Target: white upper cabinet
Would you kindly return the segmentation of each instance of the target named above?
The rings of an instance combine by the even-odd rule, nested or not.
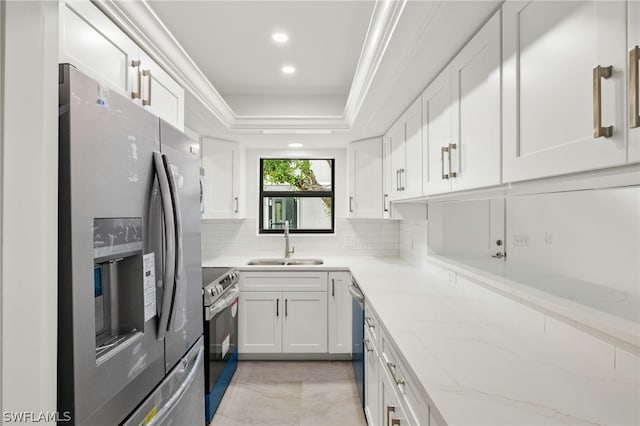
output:
[[[374,138],[350,143],[348,148],[349,164],[349,175],[348,216],[356,218],[382,218],[383,210],[382,168],[383,164],[382,151],[382,138]]]
[[[448,148],[448,155],[451,159],[449,172],[453,191],[501,184],[501,145],[500,128],[501,124],[500,95],[501,74],[500,35],[500,11],[494,15],[451,62],[452,86],[452,143]]]
[[[422,124],[421,101],[419,97],[404,113],[392,127],[389,132],[391,148],[391,200],[398,200],[418,197],[422,195]]]
[[[449,175],[448,150],[453,141],[452,132],[451,109],[451,69],[448,65],[432,82],[422,94],[423,150],[423,189],[425,195],[430,195],[451,191],[451,182]]]
[[[629,76],[628,81],[628,113],[629,129],[628,133],[629,155],[629,162],[636,162],[640,161],[640,90],[639,82],[640,56],[640,1],[630,1],[628,4],[628,58],[629,62],[628,67]]]
[[[625,164],[627,157],[625,88],[627,84],[626,59],[626,3],[621,1],[533,1],[529,2],[506,2],[503,6],[503,178],[505,182],[536,178]]]
[[[500,152],[501,147],[500,128],[501,113],[500,108],[500,15],[498,11],[427,88],[422,95],[423,179],[424,194],[428,195],[500,184],[501,175]]]
[[[391,160],[391,137],[388,131],[383,137],[382,144],[382,177],[383,181],[382,185],[383,191],[383,218],[387,219],[391,218],[390,198],[392,181],[391,176],[392,176],[391,167],[392,169]]]
[[[202,137],[202,166],[204,170],[203,185],[204,211],[202,215],[203,219],[222,218],[239,218],[243,217],[241,210],[242,201],[240,199],[240,177],[241,151],[236,143],[207,137]]]
[[[98,80],[110,89],[120,93],[181,130],[184,130],[184,89],[174,80],[113,22],[89,1],[73,1],[60,3],[60,44],[59,59],[61,63],[70,63],[83,72]]]

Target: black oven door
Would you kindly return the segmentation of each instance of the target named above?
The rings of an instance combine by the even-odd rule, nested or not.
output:
[[[204,329],[205,339],[205,346],[207,350],[207,362],[205,362],[205,392],[209,395],[221,375],[228,361],[232,356],[236,350],[238,342],[237,338],[238,334],[238,305],[239,287],[236,285],[231,287],[217,300],[209,307],[205,308],[205,325]]]

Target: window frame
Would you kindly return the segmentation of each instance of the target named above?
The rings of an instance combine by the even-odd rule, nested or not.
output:
[[[301,158],[277,158],[261,157],[259,163],[259,203],[258,234],[284,234],[284,229],[264,229],[264,198],[275,198],[279,197],[284,198],[288,197],[305,198],[331,198],[331,229],[290,229],[291,234],[335,234],[335,169],[336,159],[331,157],[323,158],[299,157]],[[307,160],[331,160],[331,191],[264,191],[263,181],[264,183],[264,160],[280,160],[284,161]]]

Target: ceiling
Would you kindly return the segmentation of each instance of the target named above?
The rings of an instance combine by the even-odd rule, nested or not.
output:
[[[278,1],[214,0],[202,1],[147,0],[147,5],[173,41],[212,87],[213,103],[187,89],[185,123],[198,133],[240,142],[251,148],[285,148],[288,142],[304,142],[306,149],[343,147],[347,142],[383,134],[394,121],[502,3],[498,0],[439,1],[421,0],[300,0]],[[289,34],[289,41],[278,46],[270,37],[276,30]],[[293,65],[297,71],[291,75],[281,73],[282,65]]]

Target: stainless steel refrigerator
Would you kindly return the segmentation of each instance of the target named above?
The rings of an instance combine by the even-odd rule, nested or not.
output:
[[[157,424],[171,423],[187,425],[204,423],[202,315],[199,191],[199,157],[196,143],[168,124],[65,63],[59,70],[59,250],[58,411],[69,415],[76,425]]]

